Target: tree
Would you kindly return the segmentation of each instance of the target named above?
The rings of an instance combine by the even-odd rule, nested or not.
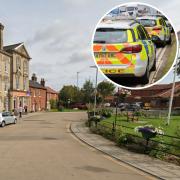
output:
[[[86,103],[90,103],[91,101],[91,104],[94,100],[94,89],[93,84],[90,80],[86,80],[84,84],[82,89],[83,97],[83,102]]]
[[[72,103],[79,102],[80,102],[82,98],[82,94],[81,91],[75,86],[70,85],[66,86],[62,86],[64,87],[60,90],[59,95],[60,102],[64,103],[62,104],[67,106],[69,106],[67,105]]]
[[[106,97],[113,94],[115,88],[114,84],[111,83],[107,81],[103,81],[99,83],[97,87],[97,91],[100,95],[102,98],[102,102],[104,102],[105,98]]]

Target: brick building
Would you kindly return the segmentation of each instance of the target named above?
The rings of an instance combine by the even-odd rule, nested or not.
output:
[[[50,110],[51,109],[51,105],[50,101],[53,100],[56,102],[58,101],[58,92],[47,86],[46,85],[47,93],[47,97],[46,95],[47,99],[47,109]]]
[[[30,95],[30,111],[33,112],[39,111],[46,110],[47,106],[46,108],[46,101],[47,103],[46,96],[47,90],[45,86],[45,82],[42,78],[40,82],[37,82],[37,78],[35,74],[33,74],[31,80],[29,80],[29,85],[31,97]]]
[[[127,97],[125,101],[129,103],[140,102],[146,103],[150,103],[152,108],[165,109],[167,109],[169,104],[169,100],[171,95],[172,85],[172,83],[168,84],[160,84],[152,86],[152,87],[140,90],[135,90],[131,91],[131,95],[128,97]],[[180,108],[180,82],[176,82],[174,95],[173,104],[173,108]]]

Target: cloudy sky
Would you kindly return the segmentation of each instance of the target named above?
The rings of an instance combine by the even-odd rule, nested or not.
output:
[[[115,0],[107,0],[109,1],[100,0],[33,0],[29,1],[23,0],[0,0],[0,22],[5,25],[4,36],[4,41],[5,45],[21,42],[24,42],[32,58],[30,65],[30,73],[35,72],[39,77],[44,77],[46,80],[46,84],[49,85],[58,90],[65,84],[76,84],[76,75],[79,71],[79,84],[81,87],[85,80],[90,78],[93,82],[95,79],[95,69],[89,67],[95,64],[94,63],[90,50],[90,43],[93,31],[97,22],[99,21],[99,18],[112,8],[117,5],[127,2],[131,2],[133,1]],[[179,15],[180,0],[165,0],[161,1],[153,0],[139,0],[139,2],[145,2],[154,5],[165,13],[171,19],[178,30],[180,29],[180,15]],[[172,73],[163,80],[163,82],[172,82]],[[104,80],[103,76],[99,74],[98,80]]]

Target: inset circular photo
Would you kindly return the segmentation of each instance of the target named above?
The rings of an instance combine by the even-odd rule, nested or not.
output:
[[[165,77],[172,68],[178,53],[178,44],[177,35],[170,19],[158,9],[147,4],[141,3],[128,3],[116,7],[103,16],[97,24],[92,39],[92,51],[95,62],[100,71],[105,75],[105,77],[113,82],[117,85],[131,89],[140,89],[152,86],[153,85]]]

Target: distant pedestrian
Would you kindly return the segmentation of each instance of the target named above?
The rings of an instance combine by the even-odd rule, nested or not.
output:
[[[22,115],[23,109],[21,105],[19,108],[19,118],[22,118]]]
[[[25,104],[24,109],[26,115],[27,113],[27,106]]]

